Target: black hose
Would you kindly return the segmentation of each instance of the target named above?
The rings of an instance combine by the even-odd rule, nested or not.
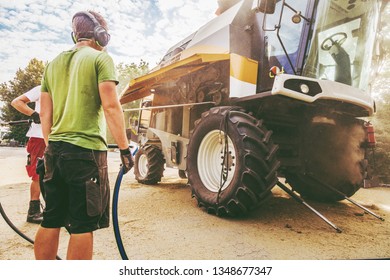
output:
[[[30,238],[21,232],[10,220],[6,214],[0,202],[0,212],[3,218],[10,227],[20,236],[24,239],[26,240],[32,244],[34,244],[34,241]],[[57,256],[56,257],[57,260],[61,260],[62,259]]]
[[[121,166],[117,176],[114,189],[112,205],[112,213],[113,227],[116,241],[118,249],[122,258],[122,260],[128,260],[128,258],[122,242],[119,226],[118,221],[118,200],[120,187],[121,183],[124,173],[124,168],[125,167]]]
[[[34,244],[34,241],[21,232],[10,220],[6,214],[0,202],[0,212],[2,216],[8,225],[19,235],[26,240],[32,244]]]

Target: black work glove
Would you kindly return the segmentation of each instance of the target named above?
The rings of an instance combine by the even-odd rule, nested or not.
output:
[[[30,117],[32,118],[34,123],[36,124],[40,124],[41,123],[39,113],[35,111],[34,111]]]
[[[124,168],[124,174],[125,174],[133,167],[134,163],[134,161],[131,153],[130,148],[128,148],[126,149],[120,150],[120,156],[122,163],[122,164]]]

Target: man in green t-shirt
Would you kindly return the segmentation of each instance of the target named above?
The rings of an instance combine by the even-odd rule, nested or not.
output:
[[[70,234],[67,259],[92,259],[93,249],[93,231],[109,226],[109,202],[110,192],[108,180],[107,161],[106,122],[120,150],[121,158],[125,173],[133,167],[133,160],[126,135],[123,112],[116,93],[117,81],[114,64],[110,56],[103,50],[110,38],[105,21],[101,15],[92,11],[75,13],[72,20],[74,46],[71,50],[62,52],[46,66],[42,80],[41,109],[41,119],[43,135],[47,146],[44,156],[45,164],[45,173],[43,181],[45,204],[42,223],[37,232],[34,249],[36,259],[55,259],[58,248],[60,228],[65,227]]]

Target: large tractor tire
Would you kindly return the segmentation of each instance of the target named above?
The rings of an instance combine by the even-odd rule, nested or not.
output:
[[[270,138],[272,133],[263,127],[262,122],[235,107],[216,107],[202,114],[201,118],[196,122],[189,141],[187,155],[187,167],[188,183],[192,191],[192,195],[196,198],[200,207],[204,207],[208,213],[219,215],[240,216],[260,205],[265,199],[271,195],[271,190],[277,182],[277,171],[279,164],[276,158],[277,147]]]
[[[145,145],[139,149],[135,155],[135,160],[134,171],[135,177],[138,182],[143,184],[150,185],[157,184],[161,179],[163,175],[165,161],[161,150],[157,147],[150,145]]]
[[[363,126],[356,122],[339,122],[335,124],[311,124],[306,133],[302,148],[304,155],[304,169],[296,172],[290,172],[286,174],[287,182],[299,193],[306,198],[318,201],[327,202],[333,202],[342,200],[353,195],[362,187],[364,179],[366,175],[366,168],[365,151],[362,147],[365,137]],[[343,194],[336,192],[326,187],[326,185],[334,188]]]

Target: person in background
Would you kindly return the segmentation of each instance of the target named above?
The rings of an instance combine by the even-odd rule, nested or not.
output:
[[[30,186],[30,199],[27,217],[27,222],[31,223],[40,224],[42,221],[42,217],[40,197],[40,192],[39,177],[36,171],[37,162],[38,158],[42,158],[46,146],[43,137],[40,121],[40,106],[41,86],[36,86],[27,92],[19,96],[12,101],[11,104],[15,109],[24,114],[31,117],[32,121],[31,125],[26,135],[29,138],[27,144],[26,148],[28,155],[26,168],[28,176],[32,179]],[[29,107],[27,103],[35,103],[35,110]]]
[[[43,134],[47,147],[44,155],[45,173],[43,182],[46,206],[43,213],[43,220],[36,234],[34,249],[36,259],[55,259],[58,249],[60,230],[64,226],[70,234],[66,259],[93,259],[93,232],[98,229],[109,227],[109,205],[110,191],[108,179],[107,162],[106,123],[109,128],[119,149],[125,174],[133,167],[133,161],[125,131],[124,115],[116,91],[117,79],[113,60],[104,49],[110,38],[105,19],[99,14],[92,11],[83,11],[75,14],[72,19],[72,38],[75,44],[73,48],[60,54],[46,66],[42,80],[41,109],[41,118]]]

